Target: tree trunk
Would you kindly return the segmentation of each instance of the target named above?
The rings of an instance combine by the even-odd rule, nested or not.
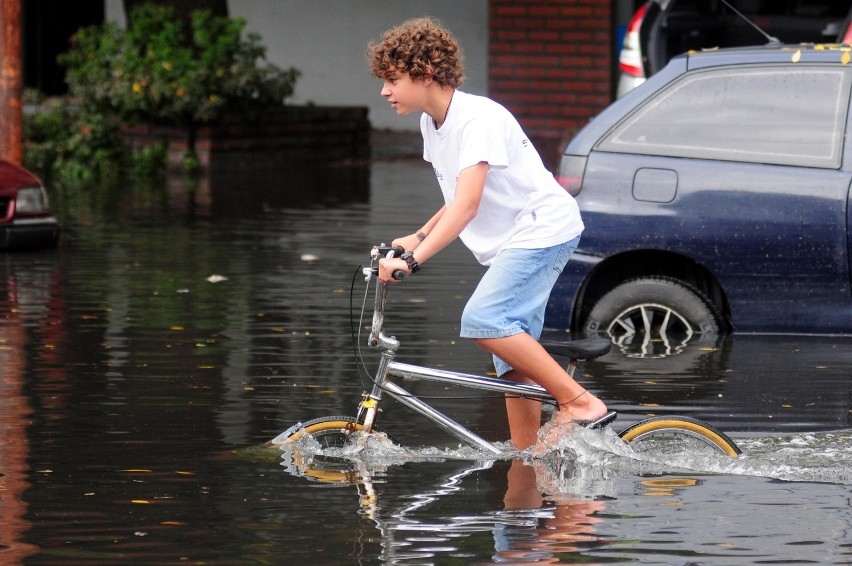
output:
[[[0,144],[0,157],[18,164],[23,162],[22,88],[22,54],[21,47],[22,13],[21,0],[0,0]]]

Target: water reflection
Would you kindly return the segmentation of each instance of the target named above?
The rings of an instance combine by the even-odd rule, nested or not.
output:
[[[399,500],[386,502],[379,487],[391,465],[405,466],[407,462],[401,458],[380,464],[365,451],[360,454],[368,459],[323,457],[319,461],[294,446],[285,447],[283,459],[286,470],[294,475],[327,484],[353,486],[357,489],[360,513],[373,523],[380,537],[382,549],[380,560],[384,563],[431,560],[444,556],[459,558],[468,556],[460,539],[484,532],[493,538],[493,561],[514,563],[558,562],[559,554],[577,552],[581,547],[590,548],[597,540],[594,525],[602,521],[594,515],[606,511],[606,503],[575,480],[571,482],[574,493],[568,493],[560,482],[560,473],[565,474],[564,465],[553,460],[526,461],[518,459],[501,462],[485,460],[447,466],[439,459],[412,456],[420,467],[435,462],[443,472],[437,482],[432,482]],[[491,468],[505,472],[505,480],[496,483],[504,485],[503,508],[495,512],[442,515],[429,507],[441,507],[442,499],[460,495],[465,488],[466,478],[474,477],[478,480]],[[384,445],[380,440],[373,448]]]
[[[605,501],[586,495],[579,494],[572,497],[559,497],[549,508],[545,516],[534,522],[499,524],[495,529],[495,562],[560,562],[558,553],[576,552],[581,547],[588,547],[599,539],[594,525],[603,521],[594,515],[606,511]],[[545,500],[541,494],[542,486],[554,480],[548,477],[546,466],[543,462],[527,462],[513,460],[507,473],[507,489],[504,499],[504,511],[514,515],[528,514],[531,510],[545,508]]]
[[[726,431],[774,431],[781,432],[842,429],[852,424],[852,341],[847,337],[732,335],[690,345],[677,356],[637,361],[616,351],[587,365],[586,375],[600,391],[602,396],[628,420],[644,415],[680,413],[709,421]]]
[[[576,442],[558,458],[459,461],[461,452],[440,458],[423,450],[388,452],[385,439],[363,439],[360,452],[343,457],[305,454],[296,446],[283,452],[283,469],[300,478],[357,492],[357,507],[342,506],[340,514],[356,513],[369,520],[375,533],[358,532],[360,537],[380,543],[378,554],[385,563],[486,559],[499,563],[574,562],[647,559],[651,555],[667,556],[668,560],[721,559],[725,563],[737,563],[755,556],[784,556],[796,560],[807,557],[796,544],[779,551],[774,538],[762,539],[745,525],[760,516],[762,533],[798,533],[797,522],[777,513],[764,514],[766,507],[785,506],[823,528],[840,529],[840,535],[823,543],[825,556],[843,557],[844,533],[851,532],[850,513],[843,496],[849,487],[829,482],[818,487],[775,482],[755,483],[752,475],[785,476],[792,481],[849,481],[848,473],[820,478],[810,475],[812,466],[807,457],[795,462],[788,456],[801,439],[780,440],[771,447],[750,443],[750,453],[743,460],[694,458],[675,461],[636,461],[626,452],[613,453],[608,442]],[[822,439],[823,457],[830,458],[849,449],[850,437]],[[481,500],[489,492],[497,502],[490,507]],[[813,505],[807,504],[802,489],[816,499]],[[351,559],[367,559],[361,548]],[[848,455],[836,470],[849,467]]]
[[[369,202],[369,167],[364,163],[343,162],[324,164],[309,162],[297,163],[259,168],[249,165],[241,166],[239,162],[230,163],[227,168],[219,168],[210,175],[194,181],[178,178],[169,183],[169,199],[172,210],[180,210],[194,217],[209,217],[220,221],[251,216],[270,209],[303,209],[332,208]],[[271,186],[270,179],[278,179]]]
[[[31,272],[21,272],[5,269],[0,280],[0,307],[5,314],[0,322],[0,427],[0,558],[6,563],[16,563],[37,552],[39,547],[24,542],[24,534],[33,526],[26,517],[27,507],[24,497],[29,485],[29,469],[30,445],[27,435],[28,424],[32,411],[27,394],[27,352],[47,345],[42,343],[33,344],[29,335],[35,323],[44,322],[49,306],[46,300],[50,274],[36,269]]]

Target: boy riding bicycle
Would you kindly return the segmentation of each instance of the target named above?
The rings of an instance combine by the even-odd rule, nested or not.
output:
[[[459,237],[481,264],[489,267],[463,311],[460,334],[492,354],[498,376],[520,382],[535,383],[545,388],[558,402],[554,420],[596,426],[615,418],[603,402],[576,382],[538,343],[543,327],[546,304],[554,284],[579,241],[583,225],[576,202],[553,178],[514,117],[503,107],[490,99],[457,90],[463,81],[462,55],[455,37],[433,19],[412,19],[385,32],[380,41],[369,44],[368,53],[372,73],[383,81],[381,93],[400,116],[421,111],[420,127],[424,142],[424,157],[433,167],[446,204],[417,231],[392,242],[406,250],[402,257],[380,261],[379,279],[392,283],[394,270],[415,274],[430,258]],[[507,396],[506,405],[512,443],[520,450],[535,445],[542,415],[540,401]]]

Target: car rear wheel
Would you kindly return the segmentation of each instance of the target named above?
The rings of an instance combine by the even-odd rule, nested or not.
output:
[[[720,318],[710,300],[699,290],[679,280],[662,277],[641,277],[621,284],[603,296],[593,307],[585,323],[585,332],[605,334],[627,354],[643,357],[660,357],[676,354],[688,344],[698,338],[718,335],[721,329]]]

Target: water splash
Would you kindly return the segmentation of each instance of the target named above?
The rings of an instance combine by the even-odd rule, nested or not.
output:
[[[350,483],[383,474],[388,468],[412,462],[436,462],[452,460],[475,462],[517,459],[542,462],[549,472],[550,491],[559,494],[595,493],[605,495],[612,491],[615,479],[630,476],[646,476],[676,473],[722,474],[770,478],[788,481],[852,484],[852,431],[755,436],[736,439],[744,453],[737,458],[692,449],[681,452],[676,446],[662,446],[652,451],[636,452],[610,429],[599,431],[574,427],[571,431],[559,434],[557,442],[545,449],[515,450],[509,442],[497,444],[502,451],[497,457],[467,446],[406,448],[394,443],[385,434],[354,433],[352,442],[343,447],[323,449],[309,436],[283,447],[282,464],[289,473],[317,481]]]
[[[739,444],[743,451],[743,455],[729,464],[728,469],[721,469],[720,472],[765,477],[789,481],[852,484],[852,431],[831,432],[765,436],[747,438],[739,440]]]

